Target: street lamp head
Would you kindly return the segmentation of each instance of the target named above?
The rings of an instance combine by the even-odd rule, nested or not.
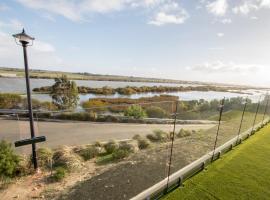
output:
[[[32,44],[34,39],[36,39],[26,34],[24,28],[21,33],[15,34],[12,36],[15,38],[16,44],[18,40],[22,45],[27,45],[31,42]]]

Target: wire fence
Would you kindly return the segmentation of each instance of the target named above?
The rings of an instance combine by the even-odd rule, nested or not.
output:
[[[63,149],[81,158],[77,167],[89,165],[88,160],[94,160],[96,170],[104,169],[101,174],[88,176],[89,181],[82,187],[87,188],[84,194],[91,199],[129,199],[157,183],[165,179],[167,184],[162,194],[171,190],[170,179],[171,175],[203,156],[212,152],[212,162],[216,159],[216,149],[233,138],[237,137],[237,143],[242,143],[241,133],[248,131],[250,136],[254,133],[258,126],[266,124],[269,120],[269,96],[267,94],[260,97],[257,101],[253,102],[247,98],[225,98],[221,100],[205,101],[168,101],[133,103],[125,103],[101,106],[95,105],[75,112],[70,110],[58,111],[46,111],[34,110],[36,135],[45,135],[48,140],[44,143],[37,144],[38,148],[51,148],[55,153]],[[13,143],[18,140],[30,138],[27,110],[0,110],[0,138]],[[98,147],[98,152],[86,159],[81,152],[88,147]],[[23,154],[31,154],[31,146],[15,148],[17,152]],[[81,193],[76,191],[69,195],[70,199],[80,198]],[[86,174],[87,167],[82,167],[81,173]],[[109,150],[109,145],[114,146],[112,151]],[[177,186],[182,183],[180,178]]]

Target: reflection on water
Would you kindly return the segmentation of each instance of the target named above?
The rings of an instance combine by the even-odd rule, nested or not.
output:
[[[202,99],[206,100],[221,99],[224,97],[228,98],[237,97],[246,97],[247,95],[245,94],[234,93],[228,92],[220,92],[210,91],[206,92],[198,91],[190,91],[188,92],[181,92],[161,93],[145,93],[129,95],[122,95],[118,94],[110,95],[103,95],[87,94],[79,95],[80,99],[80,102],[85,101],[89,99],[96,98],[128,98],[137,99],[143,97],[152,97],[157,95],[166,94],[171,95],[178,96],[180,100],[188,101],[189,100],[197,100]],[[33,94],[33,98],[37,99],[41,101],[50,101],[51,97],[47,94]],[[248,95],[251,100],[252,99],[254,102],[258,101],[259,94],[255,93],[257,94]]]

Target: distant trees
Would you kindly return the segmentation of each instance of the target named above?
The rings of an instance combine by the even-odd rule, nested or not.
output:
[[[59,78],[55,78],[55,83],[52,87],[51,94],[52,100],[54,105],[56,105],[58,109],[71,109],[75,108],[78,104],[79,97],[78,94],[78,89],[76,84],[75,81],[72,81],[68,79],[66,75],[61,75],[63,76]]]

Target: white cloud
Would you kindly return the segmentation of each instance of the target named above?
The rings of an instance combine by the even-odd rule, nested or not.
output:
[[[211,13],[217,16],[224,16],[226,13],[228,8],[228,4],[227,0],[216,0],[212,2],[209,2],[206,6],[207,10]]]
[[[220,37],[224,37],[225,34],[223,33],[217,33],[217,36]]]
[[[244,2],[243,4],[233,8],[233,12],[236,14],[242,14],[246,15],[250,13],[251,11],[258,10],[258,6],[257,5],[252,3],[253,2]]]
[[[181,7],[177,3],[173,2],[173,3],[164,4],[155,15],[148,23],[153,25],[160,26],[167,24],[181,24],[185,22],[188,18],[189,16],[187,12]]]
[[[11,19],[7,22],[0,21],[0,28],[6,28],[14,30],[21,30],[23,27],[22,21],[21,23],[19,20],[15,19]]]
[[[236,14],[248,15],[250,13],[254,11],[257,11],[261,9],[269,9],[270,7],[270,0],[248,0],[250,1],[244,0],[246,1],[241,1],[243,2],[239,5],[238,5],[233,8],[233,12]]]
[[[239,73],[243,74],[252,73],[258,72],[264,68],[263,66],[255,65],[246,65],[236,64],[233,62],[226,63],[219,61],[215,61],[217,62],[207,62],[203,64],[190,67],[187,67],[188,70],[204,72],[209,73]]]
[[[76,22],[87,21],[88,16],[96,13],[103,14],[113,12],[121,11],[125,9],[134,9],[138,8],[151,10],[149,13],[154,13],[150,24],[161,25],[169,23],[178,24],[183,23],[186,19],[188,15],[184,9],[180,7],[176,0],[79,0],[75,1],[65,0],[16,0],[25,6],[29,8],[45,12],[47,13],[43,16],[49,16],[49,20],[53,19],[51,14],[55,15],[59,15]]]
[[[33,46],[33,50],[34,49],[40,52],[54,52],[55,50],[54,46],[48,43],[40,41],[35,41]]]
[[[22,48],[15,43],[14,39],[11,34],[6,34],[8,33],[2,29],[10,28],[16,30],[21,29],[21,23],[16,20],[11,20],[8,22],[0,22],[0,66],[10,66],[12,62],[12,66],[23,66],[22,53]],[[35,40],[34,45],[28,48],[29,58],[29,63],[32,68],[41,67],[45,68],[49,66],[56,66],[62,63],[62,61],[56,54],[54,46],[52,44],[39,40]]]

